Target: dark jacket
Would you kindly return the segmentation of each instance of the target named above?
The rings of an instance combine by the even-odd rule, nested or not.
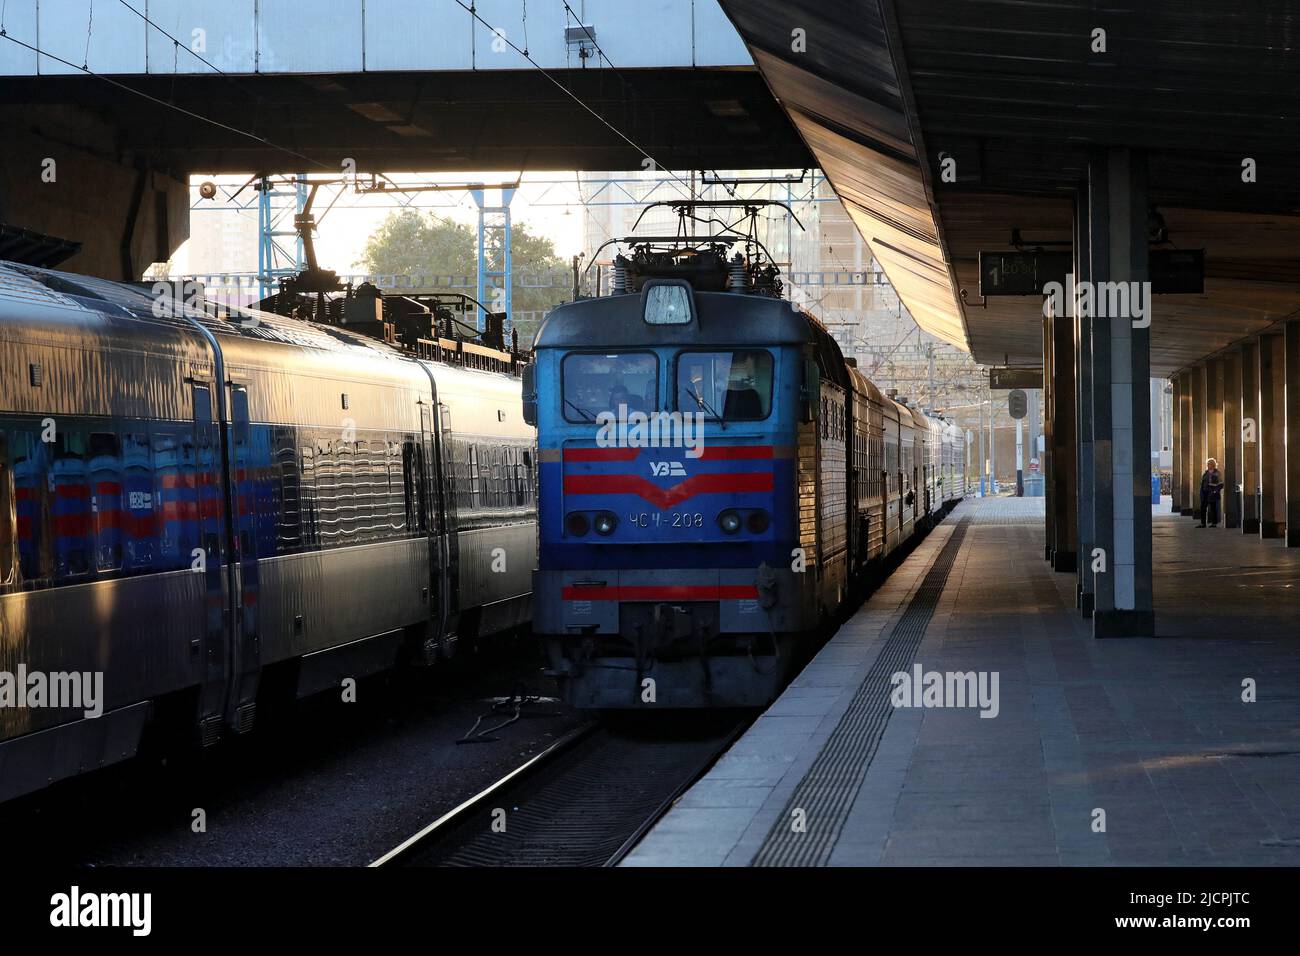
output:
[[[1222,473],[1217,469],[1207,469],[1203,474],[1200,487],[1200,494],[1203,500],[1210,500],[1218,498],[1223,488]]]

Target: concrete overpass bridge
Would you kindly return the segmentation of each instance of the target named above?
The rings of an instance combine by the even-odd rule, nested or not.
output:
[[[472,5],[454,0],[260,0],[216,4],[195,0],[12,0],[5,5],[0,46],[0,121],[8,145],[0,162],[0,223],[84,243],[67,267],[113,278],[136,278],[152,262],[165,260],[188,234],[187,177],[192,173],[490,170],[803,167],[811,165],[808,150],[773,99],[741,40],[714,0],[658,0],[633,7],[617,0],[485,0]]]

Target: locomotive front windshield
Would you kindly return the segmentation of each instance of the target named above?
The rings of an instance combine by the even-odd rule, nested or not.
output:
[[[636,352],[632,353],[573,353],[565,356],[562,365],[562,393],[565,419],[575,422],[595,422],[600,413],[607,411],[617,414],[620,406],[626,406],[628,411],[650,412],[658,410],[657,358],[653,353]]]
[[[702,412],[708,417],[728,421],[760,420],[769,417],[772,399],[773,359],[769,352],[762,350],[729,350],[704,352],[683,352],[677,357],[676,377],[677,409],[681,411]]]

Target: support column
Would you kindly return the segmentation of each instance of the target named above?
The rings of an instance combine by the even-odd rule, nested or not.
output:
[[[1239,352],[1233,351],[1224,355],[1221,361],[1223,374],[1222,385],[1223,407],[1223,460],[1221,464],[1225,483],[1223,494],[1223,520],[1225,529],[1239,528],[1241,524],[1243,475],[1242,468],[1242,434],[1241,364]]]
[[[1223,460],[1223,371],[1221,359],[1215,358],[1206,361],[1206,413],[1207,435],[1206,458],[1214,458],[1221,467]]]
[[[1192,384],[1192,437],[1191,452],[1192,498],[1193,514],[1199,522],[1201,516],[1199,491],[1201,478],[1205,469],[1205,463],[1208,456],[1207,427],[1208,404],[1207,399],[1207,372],[1205,366],[1201,365],[1191,370]]]
[[[1094,637],[1153,635],[1150,467],[1151,428],[1149,402],[1149,327],[1134,327],[1134,308],[1092,318],[1092,386],[1094,461],[1094,546],[1104,554],[1105,569],[1095,573]],[[1091,275],[1095,290],[1105,283],[1138,283],[1149,295],[1148,274],[1146,161],[1143,152],[1111,149],[1091,155],[1089,165],[1089,227]],[[1093,315],[1101,308],[1101,296],[1094,296]]]
[[[1181,512],[1183,505],[1183,476],[1184,464],[1182,454],[1183,431],[1181,413],[1181,376],[1176,375],[1170,380],[1173,388],[1172,413],[1173,424],[1171,453],[1172,459],[1171,494],[1171,513],[1176,514]]]
[[[1206,361],[1204,368],[1205,380],[1205,458],[1213,458],[1221,468],[1223,459],[1222,446],[1223,441],[1222,382],[1221,362],[1213,358]]]
[[[1258,346],[1256,342],[1244,342],[1240,348],[1242,434],[1242,479],[1241,528],[1244,534],[1260,534],[1259,480],[1260,470],[1260,443],[1258,439],[1259,405],[1258,370],[1259,365]]]
[[[1285,470],[1286,474],[1285,495],[1286,547],[1300,547],[1300,321],[1287,321],[1284,328],[1285,424]]]
[[[1148,383],[1149,409],[1149,419],[1151,432],[1150,451],[1150,466],[1153,482],[1160,474],[1164,451],[1169,451],[1170,436],[1166,432],[1164,422],[1164,384],[1162,380],[1151,378]],[[1160,497],[1158,493],[1152,506],[1160,505]],[[1163,493],[1163,481],[1158,486]]]
[[[1177,413],[1181,424],[1181,444],[1179,452],[1182,462],[1182,506],[1180,510],[1181,516],[1192,516],[1197,506],[1197,491],[1200,472],[1195,469],[1194,460],[1193,415],[1193,372],[1185,371],[1179,375],[1181,403]]]
[[[1260,335],[1258,346],[1259,360],[1258,368],[1260,407],[1258,430],[1260,445],[1260,536],[1265,539],[1282,537],[1285,526],[1285,459],[1284,348],[1283,335]]]
[[[1077,512],[1078,507],[1074,354],[1074,330],[1069,305],[1065,304],[1062,315],[1052,315],[1053,387],[1053,423],[1052,427],[1054,496],[1053,500],[1056,516],[1056,546],[1053,558],[1054,571],[1074,574],[1077,568],[1078,529]]]
[[[1053,439],[1054,416],[1053,399],[1054,391],[1052,318],[1049,313],[1051,307],[1049,298],[1044,304],[1043,333],[1044,407],[1043,435],[1044,439],[1044,450],[1041,457],[1040,466],[1044,478],[1045,560],[1053,562],[1057,536],[1054,484],[1055,458]]]
[[[1095,596],[1091,570],[1089,566],[1095,538],[1093,505],[1094,491],[1094,463],[1092,401],[1092,344],[1090,320],[1081,316],[1077,294],[1091,279],[1091,266],[1089,254],[1087,184],[1082,182],[1076,195],[1074,241],[1074,265],[1076,285],[1076,296],[1070,307],[1073,318],[1076,422],[1076,510],[1077,560],[1076,603],[1084,618],[1091,618],[1095,605]]]

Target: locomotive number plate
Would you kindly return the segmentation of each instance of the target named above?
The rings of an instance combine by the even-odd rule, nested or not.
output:
[[[629,514],[628,519],[633,526],[644,529],[665,527],[685,529],[700,528],[704,527],[704,517],[702,513],[675,513],[666,514],[641,512]]]

